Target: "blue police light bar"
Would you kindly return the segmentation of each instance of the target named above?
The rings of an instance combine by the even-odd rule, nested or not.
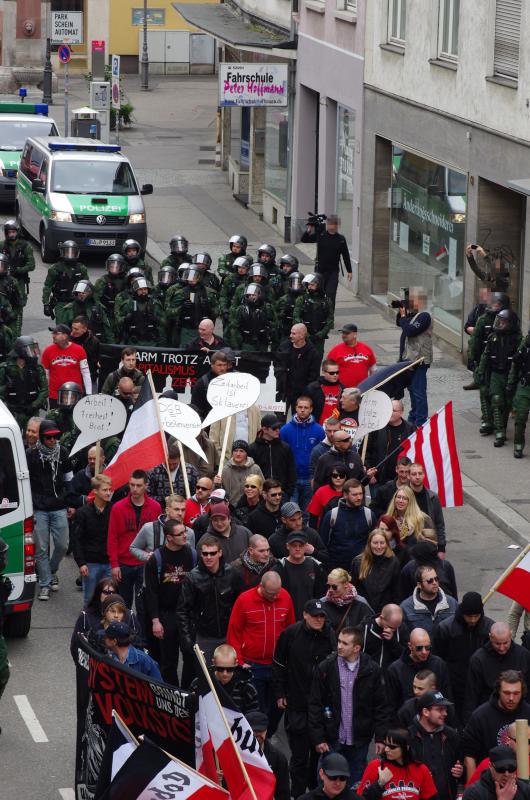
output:
[[[4,113],[9,114],[17,113],[22,114],[40,114],[48,116],[48,104],[40,103],[35,103],[37,104],[23,102],[1,101],[0,104],[0,114]]]
[[[63,142],[60,141],[56,142],[48,142],[48,148],[52,151],[102,152],[113,153],[117,153],[121,151],[121,146],[115,144],[93,143],[95,144],[85,143]]]

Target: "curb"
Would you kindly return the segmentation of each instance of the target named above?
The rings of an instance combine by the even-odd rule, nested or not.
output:
[[[145,251],[146,256],[153,262],[150,266],[159,267],[160,263],[168,256],[159,246],[155,241],[148,237],[147,240]]]
[[[462,472],[462,477],[464,501],[489,519],[497,527],[505,533],[517,544],[524,547],[530,542],[530,523],[510,506],[493,496],[490,492]]]

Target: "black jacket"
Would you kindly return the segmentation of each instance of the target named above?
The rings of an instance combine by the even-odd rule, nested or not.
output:
[[[406,699],[413,696],[413,680],[416,673],[421,670],[428,669],[435,673],[437,689],[447,698],[452,698],[447,667],[444,661],[438,657],[431,654],[426,661],[416,663],[412,661],[408,648],[399,659],[389,666],[386,675],[386,682],[387,696],[394,718]]]
[[[303,616],[303,610],[306,602],[311,599],[318,599],[325,593],[326,589],[327,570],[324,569],[321,563],[311,556],[306,556],[303,563],[299,565],[289,564],[287,557],[280,559],[272,569],[280,575],[283,587],[292,597],[296,620],[301,620]]]
[[[478,781],[477,781],[466,788],[463,795],[463,800],[496,800],[497,796],[495,784],[493,778],[489,769],[485,769],[482,773]],[[513,800],[530,800],[530,784],[526,781],[516,778],[517,790]]]
[[[478,649],[488,642],[488,636],[493,620],[483,615],[476,627],[470,628],[466,624],[460,609],[455,614],[444,620],[434,629],[433,646],[434,653],[444,659],[447,665],[455,704],[460,714],[462,710],[465,696],[466,680],[471,657]]]
[[[74,559],[79,567],[90,563],[109,564],[109,558],[107,550],[107,544],[108,528],[111,510],[111,503],[107,503],[103,511],[99,511],[92,501],[77,510],[73,520],[72,529],[72,548]]]
[[[353,690],[353,741],[355,746],[367,745],[375,734],[375,742],[382,742],[389,722],[388,708],[382,681],[382,671],[366,654],[361,653],[359,669]],[[336,653],[332,653],[315,668],[309,699],[309,735],[313,745],[325,742],[332,744],[338,741],[341,712],[341,691],[339,679],[339,670]],[[326,707],[331,708],[331,719],[326,719],[323,712]]]
[[[387,513],[388,507],[397,489],[396,480],[394,479],[389,481],[378,487],[375,497],[371,502],[370,507],[378,519],[381,516]]]
[[[316,788],[298,797],[298,800],[329,800],[328,795],[324,794],[323,788]],[[358,796],[355,790],[346,786],[342,792],[335,796],[335,800],[358,800]]]
[[[294,348],[290,341],[282,342],[278,350],[279,361],[276,368],[277,388],[278,396],[291,404],[301,395],[308,384],[317,379],[320,371],[321,356],[310,340],[301,348]]]
[[[498,695],[494,692],[489,700],[478,707],[469,718],[462,734],[462,755],[474,758],[477,763],[487,756],[490,749],[498,744],[500,740],[504,741],[506,728],[515,720],[525,718],[530,721],[530,704],[523,700],[515,710],[510,712],[505,710],[499,706]]]
[[[391,603],[399,604],[401,598],[400,589],[400,577],[401,571],[399,562],[395,556],[388,558],[384,556],[374,556],[371,572],[363,579],[358,578],[361,562],[361,556],[357,556],[352,562],[351,571],[353,584],[359,593],[365,598],[376,613],[380,612],[384,605]]]
[[[289,765],[286,757],[283,752],[276,747],[266,738],[264,745],[263,753],[273,772],[276,778],[276,783],[274,795],[274,800],[290,800],[291,795],[290,790]]]
[[[337,386],[339,389],[339,397],[345,386],[340,382],[334,383],[321,376],[318,379],[310,383],[305,389],[304,393],[312,399],[313,403],[313,415],[317,421],[319,421],[325,405],[325,393],[321,386]]]
[[[91,493],[91,484],[92,474],[87,464],[87,466],[75,472],[69,487],[68,495],[67,499],[68,505],[74,508],[80,508],[86,501],[87,496]]]
[[[499,673],[506,670],[520,670],[523,674],[527,685],[529,685],[530,673],[530,652],[525,648],[513,642],[505,655],[498,655],[489,641],[473,653],[469,662],[469,667],[467,675],[466,692],[464,707],[464,720],[468,719],[475,708],[486,702],[493,691]]]
[[[247,527],[251,530],[253,534],[259,534],[265,536],[268,540],[281,524],[281,512],[279,507],[278,512],[272,512],[267,509],[265,505],[265,501],[261,500],[256,509],[251,512],[248,518]]]
[[[357,627],[361,627],[365,619],[374,615],[373,610],[364,598],[358,595],[348,606],[340,606],[328,600],[323,600],[323,605],[328,621],[337,635],[340,624],[340,629],[353,626]]]
[[[232,678],[228,683],[223,685],[223,689],[230,697],[239,711],[246,715],[247,713],[259,710],[258,696],[255,688],[252,682],[252,674],[250,670],[237,666]],[[194,693],[198,692],[198,679],[195,677],[190,686],[190,691]]]
[[[343,465],[347,471],[348,480],[354,478],[358,480],[362,480],[364,476],[364,469],[362,461],[357,451],[354,447],[349,448],[346,452],[339,452],[333,445],[327,452],[323,453],[318,460],[314,473],[313,484],[313,491],[315,491],[321,486],[329,482],[334,465],[339,463]]]
[[[336,638],[333,630],[330,625],[326,622],[322,630],[318,631],[309,628],[303,620],[287,627],[280,635],[276,645],[273,662],[273,679],[274,691],[276,699],[286,697],[288,711],[306,711],[308,704],[308,687],[310,686],[315,668],[321,661],[333,652],[336,646]]]
[[[289,496],[293,494],[296,482],[296,466],[293,452],[287,443],[278,438],[268,442],[258,435],[249,448],[249,455],[261,469],[265,479],[272,478],[279,480],[283,491]]]
[[[378,613],[370,617],[366,617],[362,622],[361,627],[363,631],[363,651],[373,659],[385,672],[390,665],[402,656],[408,641],[409,635],[409,629],[403,622],[394,634],[391,639],[386,639],[382,637],[382,629],[377,623]]]
[[[251,571],[243,562],[243,554],[232,562],[231,565],[241,576],[243,581],[243,592],[258,585],[261,580],[261,576],[266,572],[272,570],[277,561],[275,557],[271,556],[265,564],[261,565],[259,572]]]
[[[367,467],[373,467],[379,465],[382,460],[387,459],[378,469],[377,478],[378,484],[382,485],[386,482],[393,479],[395,475],[395,469],[400,450],[396,449],[399,442],[404,440],[413,433],[415,429],[413,425],[403,418],[399,426],[392,426],[388,425],[381,429],[373,432],[369,434],[365,463]],[[397,450],[389,458],[388,456],[395,449]]]
[[[438,792],[439,800],[452,800],[456,798],[458,781],[451,774],[451,769],[460,758],[459,736],[456,730],[446,725],[431,733],[425,730],[416,717],[408,729],[411,741],[411,749],[415,759],[423,763],[429,768]]]
[[[158,557],[153,554],[145,564],[144,573],[144,581],[145,585],[144,594],[145,608],[150,620],[160,617],[161,613],[168,612],[173,614],[177,606],[185,576],[194,568],[194,551],[186,544],[178,551],[170,551],[164,546],[158,548],[160,564],[158,562]],[[167,572],[171,579],[166,582],[162,579]]]
[[[411,549],[410,554],[412,557],[401,570],[400,580],[401,586],[401,598],[405,599],[412,594],[417,585],[415,578],[416,569],[421,565],[425,565],[432,566],[436,573],[439,580],[439,586],[447,594],[458,600],[458,594],[455,571],[451,563],[445,559],[441,559],[437,557],[436,546],[432,543],[432,553],[427,558],[419,557],[416,548],[420,548],[420,553],[425,552],[429,549],[422,546],[427,545],[431,545],[431,543],[420,541]]]
[[[214,574],[207,570],[201,561],[186,577],[182,587],[176,611],[177,621],[181,636],[181,645],[184,650],[191,651],[196,635],[199,634],[206,637],[219,638],[225,637],[233,604],[243,589],[242,577],[229,565],[225,565],[221,559],[219,571]]]
[[[207,399],[207,392],[210,381],[217,376],[215,374],[211,369],[208,372],[200,377],[192,388],[191,401],[203,421],[211,409],[211,406]]]
[[[305,526],[301,528],[308,541],[314,548],[312,556],[326,566],[328,562],[328,552],[322,540],[317,532],[312,528]],[[270,537],[269,542],[272,555],[279,559],[288,555],[286,544],[286,540],[290,532],[283,524],[281,527],[277,528],[274,534]]]
[[[419,711],[418,706],[418,697],[412,697],[407,699],[398,711],[397,718],[401,727],[408,729],[412,724]],[[457,729],[459,722],[455,710],[455,705],[447,706],[447,711],[446,724],[451,727]]]
[[[323,273],[338,271],[341,257],[342,257],[346,272],[351,273],[352,271],[351,262],[346,238],[342,234],[338,233],[331,234],[327,230],[317,231],[310,233],[307,230],[302,234],[301,241],[305,243],[316,243],[317,247],[316,262],[317,271]]]
[[[34,509],[47,512],[65,509],[67,505],[67,496],[73,476],[67,450],[60,445],[60,455],[58,468],[55,474],[51,463],[42,461],[38,448],[26,449],[26,457],[28,466],[33,504]]]

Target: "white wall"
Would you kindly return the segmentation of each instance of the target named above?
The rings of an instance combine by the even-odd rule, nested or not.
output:
[[[291,4],[290,0],[236,0],[237,4],[243,10],[272,23],[276,26],[290,30]]]
[[[495,0],[460,0],[460,13],[458,69],[454,71],[429,63],[429,59],[437,58],[438,20],[439,0],[407,0],[405,56],[386,51],[379,46],[387,41],[387,17],[389,0],[373,0],[366,4],[365,84],[435,109],[520,139],[530,139],[530,49],[527,45],[530,35],[530,3],[524,2],[522,11],[519,80],[518,89],[499,85],[486,80],[493,72]]]

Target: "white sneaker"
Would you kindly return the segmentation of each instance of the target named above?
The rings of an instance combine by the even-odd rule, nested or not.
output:
[[[48,586],[43,586],[45,587],[41,587],[38,597],[39,600],[44,601],[48,601],[50,598],[50,587]]]
[[[59,580],[56,574],[53,574],[50,582],[49,587],[51,591],[55,592],[59,591]]]

